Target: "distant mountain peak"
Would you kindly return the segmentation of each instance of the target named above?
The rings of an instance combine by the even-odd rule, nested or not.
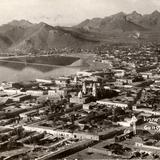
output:
[[[134,11],[130,14],[132,15],[136,15],[135,16],[137,15],[140,16],[138,15],[143,16],[141,14],[136,11]]]
[[[152,12],[152,15],[158,15],[159,17],[160,13],[158,10],[156,10]]]
[[[154,20],[154,23],[157,23],[160,19],[160,12],[156,10],[150,14],[149,17]]]
[[[32,23],[26,20],[22,19],[23,20],[14,20],[9,23],[11,25],[16,26],[29,27],[33,25]]]
[[[37,24],[40,28],[46,28],[50,30],[53,29],[53,26],[51,26],[44,22],[41,22]]]
[[[41,22],[37,24],[40,26],[43,26],[44,27],[49,25],[44,22]]]
[[[126,13],[122,12],[118,12],[118,13],[114,15],[126,15]]]
[[[125,20],[126,16],[127,15],[123,12],[120,12],[111,16],[108,16],[113,20],[111,21],[116,21]],[[108,18],[108,17],[107,16],[107,18]]]
[[[41,22],[38,24],[45,25],[47,24],[45,22]]]
[[[122,17],[126,16],[126,13],[122,12],[120,12],[111,16],[114,17]]]
[[[140,14],[135,10],[131,13],[134,14]]]
[[[141,17],[143,16],[136,11],[133,11],[133,12],[127,15],[126,18],[127,20],[137,24],[139,20],[139,19],[143,18]]]
[[[156,10],[153,13],[144,15],[134,11],[129,14],[123,13],[125,12],[120,12],[114,15],[108,16],[103,18],[99,18],[87,19],[79,24],[75,26],[71,27],[54,27],[43,22],[33,24],[28,21],[23,19],[21,20],[14,20],[7,24],[0,26],[0,51],[13,50],[19,49],[29,54],[30,49],[40,50],[38,49],[60,48],[67,47],[75,48],[79,47],[86,48],[90,47],[106,42],[138,42],[142,40],[153,41],[160,42],[160,12]]]

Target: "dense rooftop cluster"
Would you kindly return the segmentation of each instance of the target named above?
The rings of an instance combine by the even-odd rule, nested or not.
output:
[[[0,149],[1,151],[0,158],[5,160],[10,159],[26,158],[31,159],[42,160],[54,158],[72,158],[80,156],[86,158],[95,154],[102,158],[143,158],[150,157],[154,158],[159,157],[159,139],[158,132],[160,128],[158,125],[160,116],[159,107],[159,93],[160,95],[159,80],[159,76],[158,68],[154,67],[159,65],[158,61],[159,51],[155,44],[151,44],[144,46],[139,46],[139,48],[114,46],[102,46],[95,51],[93,63],[105,63],[109,66],[100,70],[93,69],[91,70],[83,70],[78,72],[74,75],[66,76],[67,77],[37,79],[33,81],[25,82],[2,82],[0,85]],[[142,65],[147,71],[141,69]]]

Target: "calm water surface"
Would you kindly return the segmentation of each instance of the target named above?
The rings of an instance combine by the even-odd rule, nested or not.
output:
[[[51,60],[50,62],[51,58],[47,58],[49,59],[49,63],[47,63],[46,58],[41,57],[41,59],[40,63],[43,65],[37,64],[34,63],[37,63],[36,58],[32,59],[34,64],[30,64],[32,63],[31,62],[27,63],[28,61],[28,60],[24,62],[24,58],[22,62],[21,60],[17,58],[17,62],[15,62],[15,58],[13,62],[7,61],[0,61],[0,82],[5,81],[13,81],[11,82],[20,81],[25,81],[34,80],[37,78],[48,78],[53,77],[51,78],[56,78],[60,76],[64,76],[74,74],[78,71],[83,70],[83,68],[81,67],[70,67],[68,63],[64,63],[64,66],[63,64],[60,66],[55,65],[55,61],[54,60],[52,65]],[[70,65],[71,64],[76,60],[72,58],[72,60],[69,60]],[[63,60],[63,57],[61,57],[61,64]],[[64,61],[66,61],[66,57],[65,56]],[[38,58],[38,62],[39,64],[39,60],[40,58]],[[53,55],[52,58],[53,59],[54,59]],[[43,61],[44,58],[44,63]],[[45,65],[46,63],[46,67]],[[67,66],[65,65],[67,64]],[[47,65],[48,64],[50,65]]]

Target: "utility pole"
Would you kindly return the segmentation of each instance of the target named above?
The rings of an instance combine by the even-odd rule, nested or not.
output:
[[[135,115],[133,115],[131,121],[133,125],[133,134],[136,135],[136,127],[137,117],[136,119]]]

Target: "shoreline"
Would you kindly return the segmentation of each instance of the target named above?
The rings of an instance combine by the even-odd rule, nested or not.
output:
[[[72,66],[72,64],[80,60],[82,58],[75,56],[71,55],[73,56],[63,55],[55,54],[57,55],[41,55],[37,56],[31,55],[33,56],[26,55],[18,56],[14,56],[0,57],[0,62],[15,63],[29,65],[35,65],[47,67],[69,67],[67,68],[73,67],[71,68],[76,67],[82,67],[80,66]],[[70,64],[68,65],[60,65],[54,64],[40,63],[24,62],[19,61],[15,60],[8,60],[14,58],[20,59],[18,58],[30,58],[45,57],[58,57],[56,56],[61,57],[76,58],[80,58],[74,61]]]

